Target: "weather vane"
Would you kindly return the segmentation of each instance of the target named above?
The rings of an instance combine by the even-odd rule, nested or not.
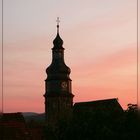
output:
[[[59,26],[60,20],[58,16],[56,21],[57,23],[57,33],[59,33]]]

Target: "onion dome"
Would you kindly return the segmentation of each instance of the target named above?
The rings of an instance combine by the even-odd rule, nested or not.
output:
[[[63,45],[63,41],[60,36],[58,32],[57,35],[53,42],[54,46],[52,49],[54,50],[55,49],[65,49],[61,46]]]
[[[46,72],[48,76],[47,80],[53,80],[64,79],[62,80],[66,79],[65,80],[69,79],[70,81],[69,75],[71,71],[69,67],[65,64],[64,59],[64,48],[62,47],[63,43],[63,41],[60,36],[59,33],[59,24],[57,23],[57,34],[53,42],[54,46],[52,49],[53,53],[52,58],[52,62],[50,66],[46,69]],[[59,22],[59,18],[58,20],[57,22]]]
[[[57,33],[56,37],[53,41],[54,47],[52,49],[54,50],[57,49],[55,50],[64,49],[62,46],[63,44],[63,40],[61,38],[59,34],[59,22],[60,22],[58,17],[57,22]]]

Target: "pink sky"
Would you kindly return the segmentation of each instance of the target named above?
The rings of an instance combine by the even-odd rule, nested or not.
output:
[[[71,1],[61,0],[35,0],[4,0],[4,111],[8,112],[27,111],[44,112],[44,101],[43,94],[45,93],[44,82],[46,75],[45,70],[51,62],[51,54],[52,42],[56,34],[56,17],[59,16],[61,20],[60,25],[60,35],[64,41],[65,55],[66,64],[72,69],[71,78],[73,81],[73,86],[74,102],[85,101],[89,101],[108,98],[118,98],[121,105],[125,108],[128,103],[136,103],[136,0],[88,0],[84,1],[78,0]]]

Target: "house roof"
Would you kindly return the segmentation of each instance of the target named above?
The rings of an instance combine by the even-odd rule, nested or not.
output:
[[[3,113],[0,120],[3,122],[10,122],[8,121],[13,122],[13,121],[16,122],[14,121],[19,122],[25,122],[24,118],[22,114],[23,113],[18,112],[16,113]]]

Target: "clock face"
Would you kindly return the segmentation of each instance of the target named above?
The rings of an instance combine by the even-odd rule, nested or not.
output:
[[[61,85],[62,88],[65,89],[67,88],[67,82],[62,82]]]

